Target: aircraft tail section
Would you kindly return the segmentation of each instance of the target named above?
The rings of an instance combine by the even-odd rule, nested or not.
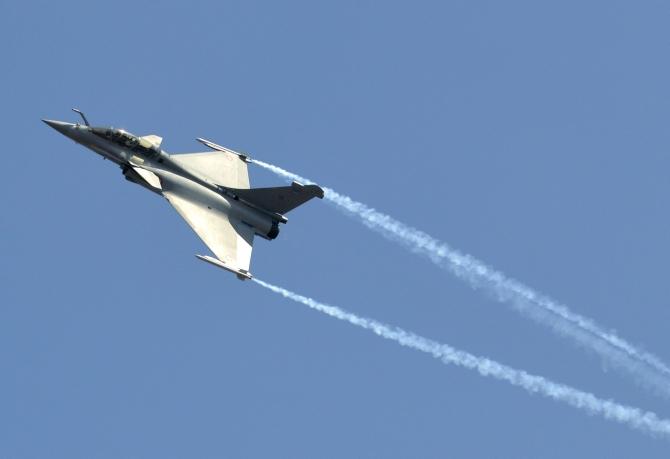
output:
[[[324,194],[323,190],[317,185],[304,185],[294,181],[290,186],[265,188],[241,189],[229,189],[237,198],[255,207],[277,214],[282,215],[305,203],[314,197],[323,198]]]

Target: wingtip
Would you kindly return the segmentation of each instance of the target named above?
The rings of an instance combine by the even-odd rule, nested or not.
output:
[[[196,258],[223,269],[227,271],[231,272],[236,275],[238,279],[243,280],[250,280],[254,277],[248,271],[241,269],[236,269],[228,265],[224,262],[218,259],[205,255],[195,254]]]
[[[197,137],[195,140],[214,150],[232,154],[237,155],[239,159],[246,163],[251,163],[252,159],[245,153],[238,152],[210,141],[201,137]]]

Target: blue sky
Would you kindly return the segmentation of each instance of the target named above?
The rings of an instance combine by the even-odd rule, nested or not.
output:
[[[75,120],[71,107],[81,107],[93,124],[112,124],[138,134],[161,134],[168,152],[200,151],[194,137],[204,137],[305,175],[407,222],[569,305],[668,361],[668,240],[670,65],[667,61],[669,7],[663,2],[458,2],[198,2],[179,4],[4,2],[0,5],[4,158],[0,291],[0,457],[76,457],[667,457],[668,443],[435,360],[294,304],[193,258],[204,246],[164,200],[124,180],[117,168],[41,124],[40,118]],[[278,240],[256,242],[251,272],[269,282],[608,398],[670,416],[668,401],[648,394],[589,353],[561,339],[369,231],[325,202],[312,202],[292,213]],[[251,169],[252,185],[280,185],[283,181],[259,168]]]

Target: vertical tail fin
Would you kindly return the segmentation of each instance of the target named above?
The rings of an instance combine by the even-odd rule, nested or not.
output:
[[[325,196],[323,191],[318,185],[304,185],[295,181],[289,186],[265,188],[241,189],[228,188],[228,191],[232,193],[241,200],[255,207],[274,213],[282,215],[316,197],[321,199]]]

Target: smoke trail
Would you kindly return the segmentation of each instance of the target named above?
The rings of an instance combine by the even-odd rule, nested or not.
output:
[[[369,228],[392,240],[400,243],[413,252],[425,256],[435,264],[464,280],[474,289],[483,289],[493,294],[498,301],[509,303],[522,314],[552,329],[559,334],[569,337],[579,344],[595,352],[608,361],[617,369],[628,373],[637,381],[663,395],[670,396],[670,368],[657,357],[634,346],[611,331],[607,331],[592,320],[573,312],[565,306],[492,268],[470,255],[463,254],[423,232],[331,189],[324,188],[325,198],[347,214],[356,217]],[[305,183],[315,183],[310,180],[263,161],[253,160],[254,163],[282,177]]]
[[[513,385],[524,389],[531,393],[536,393],[567,404],[590,414],[597,414],[609,420],[618,422],[648,433],[658,434],[670,439],[670,420],[659,418],[654,412],[646,412],[634,407],[624,405],[608,400],[601,399],[592,394],[510,367],[489,359],[458,350],[450,346],[436,342],[399,328],[390,326],[372,319],[363,318],[334,306],[324,304],[312,299],[254,278],[256,283],[284,297],[336,318],[368,330],[382,337],[396,342],[404,346],[427,353],[447,364],[452,364],[476,371],[483,375],[507,382]]]

